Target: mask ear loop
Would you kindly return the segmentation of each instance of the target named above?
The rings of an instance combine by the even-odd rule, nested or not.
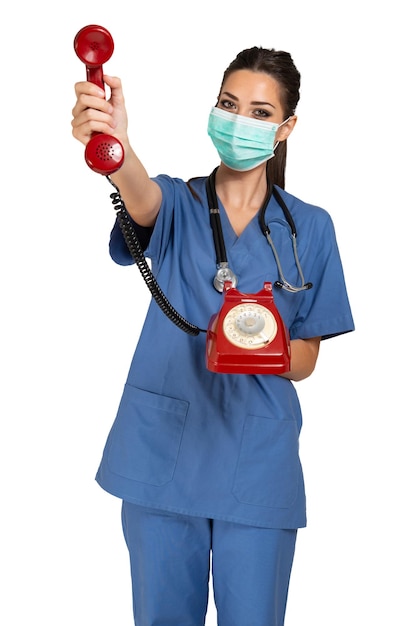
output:
[[[286,124],[293,116],[291,115],[285,120],[281,123],[279,124],[277,130],[282,126]],[[281,142],[279,140],[274,144],[273,148],[273,152],[275,152],[278,146]]]

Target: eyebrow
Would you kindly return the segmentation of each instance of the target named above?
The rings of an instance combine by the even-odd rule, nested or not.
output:
[[[253,101],[252,100],[251,105],[260,106],[269,106],[275,109],[274,105],[268,102],[257,101]],[[223,92],[222,93],[222,94],[227,96],[233,100],[238,102],[238,98],[229,92],[225,92],[227,91]]]

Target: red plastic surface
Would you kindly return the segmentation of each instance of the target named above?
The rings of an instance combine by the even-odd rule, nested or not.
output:
[[[264,289],[255,294],[244,294],[231,287],[232,283],[225,282],[224,303],[219,313],[213,316],[210,321],[207,333],[206,346],[206,365],[210,371],[222,373],[263,374],[281,374],[289,371],[291,355],[289,333],[275,305],[272,290],[272,283],[264,282]],[[249,304],[251,303],[262,305],[273,315],[277,325],[277,330],[273,339],[262,347],[255,349],[247,349],[233,344],[225,335],[223,331],[224,321],[231,309],[241,304]]]
[[[98,25],[88,25],[80,30],[74,38],[74,49],[79,59],[85,64],[87,80],[104,89],[103,74],[103,64],[111,58],[114,50],[113,38],[107,29]],[[122,144],[115,138],[108,134],[98,133],[93,135],[85,150],[85,159],[88,166],[95,172],[105,175],[109,175],[115,172],[122,166],[124,159],[124,150]]]

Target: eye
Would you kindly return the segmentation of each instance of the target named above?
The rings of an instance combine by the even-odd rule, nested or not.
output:
[[[236,104],[229,100],[224,100],[226,99],[222,100],[219,103],[221,107],[227,110],[233,110]]]
[[[257,109],[253,111],[253,113],[254,117],[259,118],[266,118],[271,117],[271,113],[269,111],[262,109]]]

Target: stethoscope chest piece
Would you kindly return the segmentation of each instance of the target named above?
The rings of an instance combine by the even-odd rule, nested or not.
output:
[[[213,284],[215,288],[218,292],[223,293],[224,289],[225,282],[228,281],[232,283],[232,287],[236,288],[237,284],[237,278],[233,271],[227,266],[227,263],[220,263],[216,274],[213,280]]]

